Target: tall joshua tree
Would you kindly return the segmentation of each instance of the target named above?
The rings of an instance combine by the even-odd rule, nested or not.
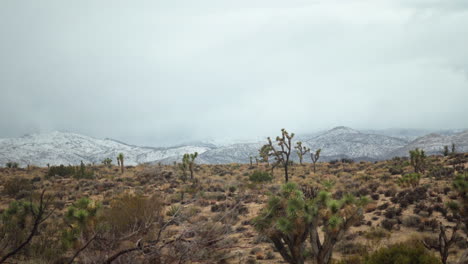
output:
[[[261,212],[254,220],[255,229],[268,237],[286,262],[290,264],[304,264],[306,251],[310,252],[311,256],[316,264],[327,264],[331,261],[333,249],[336,243],[340,241],[350,227],[362,219],[363,211],[362,206],[366,203],[366,199],[359,199],[348,195],[340,200],[335,200],[331,198],[331,194],[325,191],[309,193],[313,195],[306,195],[293,183],[288,183],[282,186],[281,192],[277,195],[271,197],[265,207]],[[320,229],[323,233],[322,240],[319,236]]]
[[[311,153],[311,159],[313,163],[313,168],[315,174],[316,172],[316,164],[318,160],[320,157],[320,155],[321,149],[317,149],[315,153]]]
[[[302,146],[302,142],[300,141],[299,140],[296,144],[295,149],[298,151],[296,151],[299,158],[300,165],[302,165],[304,155],[311,150],[310,149],[310,148],[305,147],[307,146]]]
[[[118,165],[120,165],[121,169],[121,173],[125,172],[124,171],[124,155],[123,153],[119,153],[117,157]]]
[[[194,168],[195,160],[198,155],[198,153],[196,152],[192,154],[184,154],[183,159],[182,161],[185,166],[187,166],[190,172],[190,176],[193,181],[194,175],[193,170]]]
[[[273,170],[277,166],[283,166],[285,175],[285,182],[288,182],[289,178],[288,169],[290,162],[290,157],[292,149],[292,138],[294,137],[294,133],[289,134],[284,128],[280,130],[283,135],[276,137],[276,143],[274,145],[270,137],[267,138],[268,142],[269,150],[269,156],[273,156],[275,158],[275,162],[272,168]],[[279,148],[279,149],[274,148],[276,144]]]

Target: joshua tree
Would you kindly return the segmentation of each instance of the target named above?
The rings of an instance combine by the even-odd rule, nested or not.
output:
[[[302,165],[304,155],[311,150],[310,149],[310,148],[305,147],[307,146],[302,146],[302,142],[300,141],[299,140],[296,144],[295,149],[297,150],[297,154],[299,158],[300,165]]]
[[[119,153],[117,157],[118,164],[120,165],[121,169],[121,173],[125,172],[124,171],[124,155],[123,153]]]
[[[321,149],[317,149],[315,153],[310,153],[311,155],[311,159],[313,163],[313,168],[315,174],[316,172],[316,164],[320,157],[320,155]]]
[[[454,153],[456,152],[456,147],[455,143],[452,143],[451,148],[451,152]]]
[[[274,245],[285,261],[291,264],[303,264],[305,260],[305,256],[304,252],[309,251],[316,264],[326,264],[330,263],[334,246],[337,242],[341,240],[348,229],[353,225],[362,219],[363,212],[362,207],[366,201],[365,199],[357,199],[352,196],[346,196],[340,200],[333,200],[330,193],[323,191],[317,193],[311,191],[312,197],[308,197],[303,194],[294,183],[287,183],[283,186],[279,195],[270,197],[268,203],[259,216],[255,218],[254,223],[256,230],[265,235],[272,241]],[[323,242],[319,236],[319,230],[323,230]],[[310,248],[306,249],[308,240]]]
[[[103,160],[102,163],[103,164],[108,167],[110,167],[112,163],[112,159],[108,158],[107,158]]]
[[[426,165],[426,156],[424,150],[421,150],[417,148],[415,150],[411,150],[409,151],[410,155],[410,161],[412,166],[414,167],[415,173],[424,173]]]
[[[269,164],[269,159],[271,148],[271,146],[269,145],[263,145],[261,149],[259,151],[259,156],[261,157],[261,161],[266,162],[268,166]]]
[[[34,236],[38,234],[38,230],[42,223],[50,217],[54,210],[47,210],[52,201],[52,196],[45,197],[45,191],[44,189],[40,195],[39,203],[33,203],[32,198],[30,202],[16,201],[10,204],[10,205],[3,213],[0,225],[19,228],[13,230],[19,231],[27,228],[27,236],[17,245],[12,246],[12,248],[4,248],[9,250],[1,253],[5,253],[6,254],[0,257],[0,263],[6,263],[7,260],[18,253],[30,244]],[[3,239],[7,239],[18,236],[18,233],[10,233],[9,232],[2,234],[3,238],[0,238],[1,243]],[[22,226],[20,226],[28,222],[30,226]],[[30,217],[30,221],[26,220]],[[14,220],[18,221],[15,224]]]
[[[444,156],[448,156],[449,154],[449,147],[448,146],[444,146],[443,154]]]
[[[278,151],[275,147],[270,137],[267,138],[268,142],[269,150],[269,156],[273,156],[275,158],[275,162],[272,168],[273,170],[277,165],[283,166],[285,174],[285,182],[288,182],[289,178],[288,171],[288,167],[290,164],[290,156],[292,148],[292,138],[294,137],[294,133],[289,134],[284,128],[280,130],[283,135],[276,137],[276,142],[280,149]]]
[[[249,157],[250,161],[250,166],[252,169],[253,161],[253,157],[251,156]]]
[[[184,154],[182,162],[183,162],[184,166],[187,166],[190,172],[190,176],[193,181],[194,172],[193,174],[193,172],[195,160],[198,155],[198,153],[196,152],[192,154]]]

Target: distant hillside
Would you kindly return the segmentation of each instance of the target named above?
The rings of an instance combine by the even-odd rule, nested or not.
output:
[[[121,152],[125,154],[125,165],[132,165],[159,160],[169,157],[181,157],[184,153],[196,151],[202,153],[210,149],[209,147],[199,146],[180,146],[172,148],[156,148],[132,146],[110,139],[99,139],[72,133],[53,132],[49,133],[44,133],[27,135],[19,138],[0,139],[0,165],[10,161],[18,162],[23,166],[30,164],[40,166],[66,164],[78,164],[82,161],[86,163],[99,163],[106,158],[112,158],[116,164],[115,157]]]
[[[10,161],[17,162],[22,166],[29,164],[43,166],[65,164],[78,164],[82,161],[86,163],[99,163],[106,158],[114,159],[121,152],[125,154],[125,165],[132,165],[157,162],[170,163],[181,160],[182,154],[199,152],[198,163],[212,164],[235,163],[248,163],[250,156],[258,156],[258,149],[268,141],[264,140],[248,143],[223,144],[217,145],[210,142],[196,142],[172,147],[162,148],[133,146],[111,139],[98,139],[73,133],[53,132],[49,133],[33,134],[17,138],[0,139],[0,164],[2,165]],[[355,130],[347,127],[337,127],[324,132],[297,136],[296,140],[302,140],[304,145],[309,147],[313,151],[320,148],[322,149],[321,161],[344,158],[373,161],[391,158],[395,156],[407,156],[409,150],[416,148],[424,149],[428,154],[440,154],[444,146],[455,143],[458,151],[463,152],[468,152],[468,130],[461,133],[431,134],[420,137],[412,141],[405,139]],[[292,155],[292,160],[298,160],[295,150]],[[306,155],[305,161],[310,162],[310,156]]]

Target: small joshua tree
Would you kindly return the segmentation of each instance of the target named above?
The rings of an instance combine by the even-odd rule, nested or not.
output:
[[[409,151],[410,157],[410,162],[413,167],[414,167],[415,173],[424,173],[426,165],[426,156],[424,150],[421,150],[417,148],[415,150],[411,150]]]
[[[186,166],[187,166],[190,172],[190,176],[193,181],[194,175],[193,170],[194,168],[195,160],[198,155],[198,153],[196,152],[192,154],[184,154],[182,162]]]
[[[286,183],[282,188],[279,195],[270,197],[269,201],[259,216],[255,218],[254,223],[256,230],[265,235],[272,241],[275,247],[287,263],[294,264],[303,264],[306,257],[304,252],[309,251],[316,264],[326,264],[330,263],[334,246],[337,242],[341,240],[348,229],[353,225],[362,219],[363,212],[362,207],[365,203],[367,199],[357,199],[352,196],[346,196],[340,200],[333,200],[329,192],[322,191],[317,194],[312,192],[315,196],[311,197],[305,196],[295,183]],[[323,242],[319,236],[319,229],[323,231]],[[309,243],[309,248],[307,249],[307,239]]]
[[[448,156],[449,154],[449,147],[448,146],[444,146],[443,154],[444,156]]]
[[[320,157],[320,155],[321,149],[317,149],[315,153],[310,153],[311,155],[311,159],[313,163],[313,168],[315,174],[316,172],[316,164]]]
[[[108,158],[107,158],[103,160],[102,163],[104,165],[108,167],[110,167],[112,163],[112,159]]]
[[[270,137],[267,138],[268,142],[269,150],[269,156],[273,156],[275,158],[275,162],[272,169],[279,165],[283,166],[285,175],[285,182],[288,182],[289,179],[288,168],[290,164],[290,157],[292,149],[292,138],[294,137],[294,133],[289,134],[284,128],[280,130],[283,135],[276,137],[276,142],[280,149],[278,151],[275,147]]]
[[[268,166],[269,164],[269,158],[271,150],[271,146],[267,144],[268,145],[263,145],[261,149],[259,151],[259,156],[261,157],[261,161],[267,163]]]
[[[302,142],[300,141],[299,140],[296,144],[295,149],[298,151],[296,151],[299,158],[300,165],[302,165],[304,155],[311,150],[310,149],[310,148],[305,147],[307,146],[302,146]]]
[[[123,153],[119,153],[117,157],[118,164],[120,165],[121,169],[121,173],[125,172],[124,171],[124,155]]]

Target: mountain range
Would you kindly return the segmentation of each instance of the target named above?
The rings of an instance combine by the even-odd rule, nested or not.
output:
[[[199,142],[170,147],[144,147],[131,145],[111,139],[98,139],[78,134],[61,132],[57,132],[30,134],[17,138],[8,138],[0,139],[0,165],[10,162],[18,162],[20,166],[33,165],[37,166],[78,164],[81,162],[98,164],[107,157],[114,160],[118,153],[124,153],[126,165],[135,165],[145,163],[172,163],[180,160],[184,153],[199,152],[197,162],[208,164],[239,163],[248,163],[251,157],[258,156],[258,150],[267,140],[247,143],[216,144],[211,142]],[[424,149],[428,154],[440,154],[444,146],[456,145],[457,151],[468,152],[468,131],[453,131],[445,130],[441,133],[431,133],[424,135],[422,130],[374,130],[360,131],[350,128],[340,126],[324,132],[305,135],[299,135],[295,137],[312,150],[321,149],[321,161],[343,158],[372,161],[392,158],[396,156],[407,156],[409,150],[416,148]],[[297,160],[295,150],[292,159]]]

